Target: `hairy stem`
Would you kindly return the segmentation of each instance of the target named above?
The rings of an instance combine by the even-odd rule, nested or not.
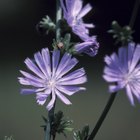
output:
[[[62,17],[62,9],[60,5],[60,1],[58,0],[56,0],[56,39],[58,40],[61,36],[61,30],[60,25],[60,21]]]
[[[51,140],[51,126],[54,119],[54,115],[55,105],[55,103],[53,107],[48,113],[48,121],[46,125],[46,129],[45,140]]]

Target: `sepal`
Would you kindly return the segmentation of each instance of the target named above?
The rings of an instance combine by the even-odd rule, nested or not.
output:
[[[123,45],[127,45],[128,43],[133,41],[132,33],[133,35],[134,31],[132,31],[132,30],[129,26],[125,26],[121,27],[118,23],[117,21],[113,21],[111,27],[110,31],[109,29],[108,32],[109,33],[113,34],[113,38],[116,40],[115,43],[116,44],[121,43]]]
[[[37,26],[37,29],[40,33],[42,30],[46,32],[44,33],[47,34],[51,31],[55,31],[56,25],[55,24],[48,15],[47,15],[43,18],[42,19]]]

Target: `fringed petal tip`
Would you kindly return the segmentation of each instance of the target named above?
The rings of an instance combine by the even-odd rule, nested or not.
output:
[[[45,100],[44,100],[40,101],[42,100],[37,100],[38,105],[45,105],[43,104],[47,101]]]
[[[109,88],[109,92],[112,93],[119,91],[121,88],[119,86],[115,85],[110,85]]]
[[[84,87],[80,87],[79,90],[87,91],[86,90],[86,88]]]

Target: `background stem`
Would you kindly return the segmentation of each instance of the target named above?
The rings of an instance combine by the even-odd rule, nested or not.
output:
[[[97,133],[103,122],[106,117],[106,116],[110,109],[117,94],[117,92],[113,93],[111,93],[110,97],[101,115],[95,126],[88,139],[89,140],[93,140]]]
[[[132,14],[130,20],[129,25],[131,28],[132,29],[134,25],[136,18],[139,7],[140,3],[140,0],[135,0],[135,2]]]

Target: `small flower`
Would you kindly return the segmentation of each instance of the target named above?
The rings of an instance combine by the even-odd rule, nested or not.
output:
[[[28,94],[35,93],[37,102],[39,105],[43,105],[46,101],[49,95],[50,97],[51,95],[51,101],[48,103],[47,108],[49,111],[53,107],[57,96],[62,102],[63,102],[68,105],[72,103],[63,95],[68,95],[70,96],[77,92],[81,90],[85,90],[85,88],[83,87],[78,87],[77,85],[85,83],[87,80],[84,69],[82,68],[76,70],[67,74],[78,62],[78,60],[72,57],[70,54],[66,53],[63,56],[60,61],[60,51],[55,49],[52,53],[52,60],[48,49],[46,48],[47,49],[42,49],[41,53],[39,52],[35,53],[34,56],[34,61],[28,58],[25,61],[27,68],[33,73],[31,74],[24,71],[20,71],[23,75],[25,77],[19,77],[19,81],[22,85],[31,86],[31,88],[23,89],[21,91],[22,94]]]
[[[136,45],[136,47],[134,43],[129,43],[128,46],[128,48],[124,48],[124,47],[119,48],[118,55],[115,53],[113,53],[110,57],[108,56],[105,57],[105,61],[108,66],[105,67],[104,72],[103,78],[108,82],[114,82],[115,84],[109,86],[109,91],[111,92],[115,92],[120,90],[121,89],[125,88],[127,96],[130,101],[131,104],[134,105],[134,100],[133,96],[135,96],[140,102],[140,62],[139,64],[140,58],[140,45]]]
[[[94,25],[90,23],[88,24],[83,22],[83,19],[82,19],[92,8],[90,4],[85,5],[87,6],[82,7],[83,3],[83,1],[81,0],[60,0],[61,4],[61,6],[63,9],[64,17],[69,25],[72,29],[74,33],[80,37],[82,39],[86,37],[89,33],[88,27],[89,28],[93,28],[94,26]]]
[[[74,46],[75,51],[78,53],[84,53],[92,57],[94,57],[98,52],[99,44],[100,43],[96,42],[96,38],[94,37],[88,37],[87,41],[86,39],[85,42],[79,43]]]

